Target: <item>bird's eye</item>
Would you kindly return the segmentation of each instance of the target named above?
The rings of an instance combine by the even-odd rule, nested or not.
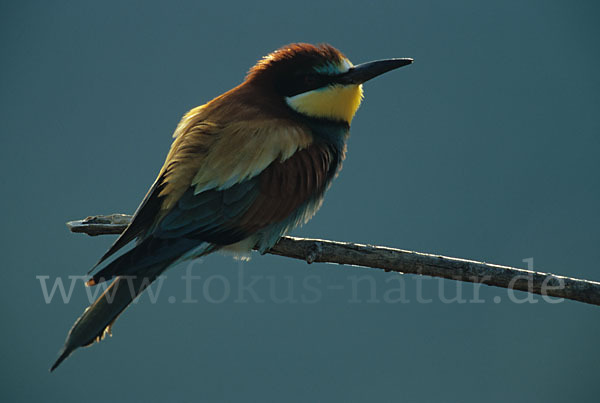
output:
[[[325,84],[323,77],[318,74],[299,72],[290,80],[282,80],[279,85],[279,91],[286,96],[291,96],[317,89]]]
[[[316,75],[312,74],[308,74],[304,76],[304,84],[308,87],[312,87],[317,85],[318,83],[318,78]]]

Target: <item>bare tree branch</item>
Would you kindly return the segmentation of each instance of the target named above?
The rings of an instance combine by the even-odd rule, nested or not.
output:
[[[308,263],[319,262],[334,263],[380,269],[402,273],[416,274],[501,287],[554,297],[569,299],[600,306],[600,283],[592,281],[566,277],[548,273],[538,272],[469,260],[384,247],[315,239],[283,237],[268,253],[307,261]],[[85,233],[89,235],[118,234],[124,231],[132,216],[121,214],[114,214],[105,216],[92,216],[82,220],[68,222],[67,226],[72,232]]]

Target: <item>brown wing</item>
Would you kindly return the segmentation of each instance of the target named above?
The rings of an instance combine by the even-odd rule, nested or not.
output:
[[[283,161],[278,160],[271,163],[262,173],[257,176],[222,190],[214,189],[195,194],[193,186],[189,188],[174,207],[169,211],[153,233],[154,237],[165,238],[187,238],[222,245],[229,245],[240,241],[273,224],[280,223],[293,216],[296,210],[308,201],[321,195],[333,175],[335,158],[327,145],[313,145],[298,151],[289,158]]]
[[[236,120],[234,118],[243,114],[228,106],[235,104],[223,98],[219,98],[206,105],[196,108],[185,115],[175,132],[175,138],[165,162],[154,184],[137,210],[129,226],[94,267],[100,264],[132,240],[145,238],[177,204],[180,198],[193,186],[193,193],[200,193],[213,188],[227,188],[260,174],[264,170],[274,161],[288,157],[300,148],[305,147],[311,143],[312,137],[304,128],[283,120],[261,120],[254,114],[254,119]],[[215,103],[227,103],[228,108],[219,108]],[[231,113],[227,115],[218,112],[226,109]],[[209,117],[219,122],[215,124]],[[248,111],[244,109],[246,116]]]
[[[332,154],[330,148],[324,144],[314,144],[306,148],[298,151],[291,157],[284,161],[276,161],[269,165],[260,175],[258,184],[260,192],[256,200],[244,214],[240,217],[238,225],[248,233],[254,232],[271,224],[283,221],[287,218],[299,207],[311,198],[322,193],[326,188],[328,180],[332,175]]]

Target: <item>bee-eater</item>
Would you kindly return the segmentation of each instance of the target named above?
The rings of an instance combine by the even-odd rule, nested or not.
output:
[[[76,349],[102,339],[122,311],[153,281],[169,267],[179,262],[223,250],[245,255],[255,248],[264,253],[294,227],[307,222],[321,206],[325,192],[340,169],[345,156],[350,125],[363,97],[362,84],[376,76],[411,63],[413,59],[403,58],[380,60],[355,66],[339,51],[330,45],[291,44],[274,51],[251,68],[242,84],[185,114],[175,130],[173,143],[158,176],[136,211],[130,224],[96,265],[105,264],[86,284],[90,286],[115,278],[113,283],[77,320],[68,334],[63,350],[51,370],[55,368]],[[133,248],[106,264],[106,260],[131,241],[136,241]]]

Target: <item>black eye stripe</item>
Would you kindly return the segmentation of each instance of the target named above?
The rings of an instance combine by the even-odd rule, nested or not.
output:
[[[330,75],[315,73],[300,73],[290,79],[286,80],[279,85],[279,90],[282,95],[289,97],[320,88],[324,87],[335,82],[335,77]]]
[[[307,86],[314,85],[318,82],[318,78],[315,75],[309,74],[304,77],[304,82]]]

